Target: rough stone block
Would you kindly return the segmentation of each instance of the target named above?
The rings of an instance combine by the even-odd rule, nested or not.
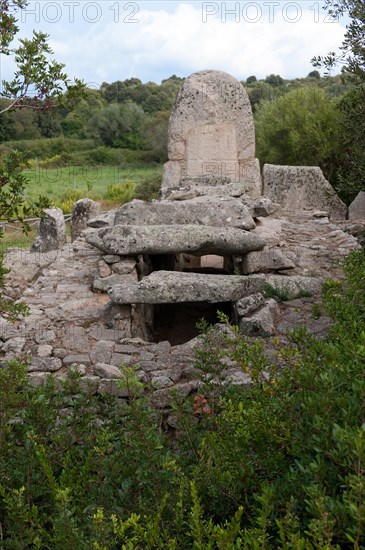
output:
[[[275,331],[275,318],[278,314],[279,310],[279,306],[275,300],[271,299],[266,302],[265,306],[261,308],[248,317],[242,317],[239,322],[239,330],[241,334],[248,336],[257,336],[268,337],[273,335]]]
[[[304,210],[317,210],[319,209],[328,211],[330,217],[334,220],[346,219],[347,208],[345,204],[341,201],[330,184],[325,178],[320,168],[315,166],[284,166],[265,164],[263,172],[263,195],[280,204],[283,209],[292,212],[300,212]]]
[[[123,376],[119,368],[116,366],[103,363],[97,363],[94,367],[94,374],[102,378],[107,379],[115,379],[122,378]]]
[[[354,200],[350,205],[348,209],[348,216],[349,220],[365,220],[365,193],[364,191],[360,191]]]
[[[286,270],[295,268],[295,264],[288,258],[277,248],[273,248],[269,250],[264,250],[257,252],[251,252],[244,256],[242,263],[242,270],[244,274],[259,273],[265,273]]]
[[[265,300],[264,296],[260,293],[255,293],[251,295],[243,298],[237,301],[235,305],[236,311],[238,316],[241,317],[246,316],[260,308],[265,304]]]
[[[63,247],[66,243],[66,227],[63,213],[61,209],[57,208],[44,209],[45,216],[39,223],[38,234],[31,247],[31,252],[39,252],[44,253],[50,251],[57,250]]]
[[[35,371],[48,372],[54,372],[60,370],[62,366],[62,362],[61,359],[54,357],[36,357],[32,359],[31,364],[29,368],[29,372]]]
[[[77,354],[73,355],[68,355],[63,358],[63,365],[65,366],[69,366],[73,364],[77,364],[90,365],[90,359],[89,355],[83,354]]]
[[[101,340],[96,342],[90,354],[91,361],[95,364],[100,363],[110,364],[111,359],[114,347],[114,342]]]
[[[83,230],[87,228],[87,222],[90,218],[94,218],[100,211],[100,204],[88,198],[84,198],[79,200],[73,205],[70,223],[71,227],[71,242],[75,241],[81,234]]]

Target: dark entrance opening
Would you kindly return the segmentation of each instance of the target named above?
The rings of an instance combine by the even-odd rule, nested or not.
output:
[[[154,271],[165,270],[170,271],[216,274],[223,274],[227,275],[235,273],[234,257],[230,256],[222,256],[213,254],[197,256],[190,254],[180,253],[175,255],[159,254],[144,256],[143,261],[145,268],[144,276]]]
[[[154,310],[153,329],[154,337],[154,341],[157,342],[168,340],[172,346],[185,343],[198,335],[199,331],[196,324],[204,318],[208,323],[213,324],[219,322],[217,311],[223,312],[232,321],[232,302],[217,303],[199,302],[185,302],[187,303],[167,304],[163,304],[155,305]]]

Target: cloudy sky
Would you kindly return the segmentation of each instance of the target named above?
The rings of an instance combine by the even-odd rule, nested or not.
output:
[[[210,2],[171,0],[167,1],[75,0],[40,0],[29,2],[28,8],[19,15],[20,36],[29,36],[33,29],[42,30],[50,35],[50,42],[57,60],[65,63],[68,75],[82,78],[91,86],[99,87],[102,82],[111,82],[137,76],[144,82],[153,81],[157,83],[173,74],[185,76],[202,69],[214,69],[223,70],[242,80],[253,74],[262,79],[272,72],[286,78],[304,77],[313,69],[309,60],[314,56],[337,50],[342,41],[345,27],[345,21],[333,22],[322,8],[323,0],[282,1],[277,0]],[[2,78],[8,79],[14,69],[11,59],[3,59],[0,69]]]

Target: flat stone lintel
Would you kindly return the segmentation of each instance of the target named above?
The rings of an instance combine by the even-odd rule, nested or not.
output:
[[[87,242],[101,248],[105,253],[131,256],[143,254],[173,254],[185,252],[198,255],[209,254],[229,255],[236,254],[244,254],[250,251],[262,249],[266,242],[258,236],[244,230],[231,227],[219,227],[200,225],[117,225],[107,232],[103,228],[99,234],[87,236]]]
[[[236,301],[255,292],[262,291],[266,283],[274,288],[286,291],[291,299],[298,296],[303,292],[319,293],[321,286],[320,280],[309,277],[289,277],[277,275],[266,275],[262,274],[245,276],[216,275],[180,272],[156,271],[137,283],[113,286],[109,291],[109,296],[114,303],[121,304],[132,304],[136,303],[153,304],[190,302],[207,302],[212,303]]]

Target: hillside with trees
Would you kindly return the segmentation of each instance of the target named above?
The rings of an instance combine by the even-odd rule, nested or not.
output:
[[[183,78],[173,75],[159,84],[151,82],[143,83],[137,77],[110,83],[104,82],[98,90],[86,89],[81,97],[74,98],[71,105],[66,103],[56,110],[43,109],[35,110],[24,108],[6,112],[0,118],[0,152],[15,148],[27,154],[29,158],[37,158],[50,167],[71,164],[99,164],[106,165],[131,162],[162,163],[167,160],[167,128],[170,111]],[[357,144],[352,154],[356,155],[356,162],[350,162],[349,145],[358,143],[353,136],[363,132],[361,124],[356,123],[362,103],[355,100],[362,91],[355,83],[340,75],[322,77],[316,69],[306,77],[288,80],[272,73],[264,79],[258,79],[253,75],[242,82],[248,92],[255,118],[257,141],[257,157],[264,163],[320,166],[329,180],[339,191],[344,200],[350,201],[362,187],[357,176],[363,161],[363,150]],[[5,110],[11,101],[2,97],[0,104]]]

